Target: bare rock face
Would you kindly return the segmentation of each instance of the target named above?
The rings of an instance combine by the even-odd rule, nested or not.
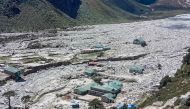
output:
[[[78,10],[81,4],[81,1],[79,0],[48,0],[53,6],[64,12],[69,16],[73,18],[76,18],[78,14]]]
[[[162,101],[159,101],[155,102],[151,105],[160,107],[164,104],[163,103]]]

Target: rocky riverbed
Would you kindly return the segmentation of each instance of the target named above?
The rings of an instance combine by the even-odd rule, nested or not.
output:
[[[98,25],[78,27],[73,28],[65,31],[59,30],[57,32],[49,33],[44,32],[32,33],[19,33],[15,34],[5,33],[1,34],[0,38],[6,43],[0,42],[0,63],[4,64],[7,63],[16,65],[23,69],[43,65],[54,63],[69,61],[70,63],[66,65],[57,65],[53,67],[49,66],[47,68],[38,70],[37,71],[22,77],[26,82],[16,82],[12,80],[8,80],[6,84],[0,87],[0,108],[4,109],[7,107],[6,98],[1,95],[6,92],[12,90],[16,91],[16,96],[11,97],[11,105],[17,107],[23,107],[22,97],[27,95],[31,96],[32,101],[28,104],[31,109],[38,109],[69,108],[69,101],[68,101],[56,96],[58,94],[72,93],[73,89],[78,86],[88,83],[93,80],[82,75],[85,68],[93,68],[99,70],[99,73],[104,75],[109,79],[117,79],[122,81],[123,83],[122,93],[116,98],[116,102],[120,101],[124,101],[128,103],[132,103],[140,99],[143,94],[152,90],[155,85],[157,85],[162,78],[167,75],[172,76],[181,65],[181,61],[187,50],[190,46],[190,15],[180,15],[175,17],[165,19],[148,21],[130,23]],[[99,54],[80,54],[81,50],[90,48],[98,44],[102,44],[110,47],[112,49],[105,51],[100,57]],[[129,67],[135,64],[138,64],[144,66],[145,70],[143,74],[136,74],[136,75],[129,73]],[[103,65],[101,67],[89,66],[84,62],[90,60],[95,60],[98,59],[105,59],[99,62]],[[147,42],[147,46],[143,47],[133,44],[133,39],[141,37]],[[116,61],[109,60],[110,58],[127,57],[132,57],[141,55],[146,53],[146,55],[135,59],[115,60]],[[80,101],[83,109],[87,108],[87,103],[83,101]],[[162,64],[162,69],[158,69],[158,64]],[[21,38],[21,34],[26,37]]]

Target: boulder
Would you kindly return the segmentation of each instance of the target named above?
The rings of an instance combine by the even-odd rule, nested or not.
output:
[[[39,49],[43,47],[43,45],[38,41],[32,41],[34,42],[30,42],[27,47],[27,48],[32,49]]]
[[[155,106],[160,107],[163,105],[163,101],[156,101],[158,102],[155,102],[151,105]]]

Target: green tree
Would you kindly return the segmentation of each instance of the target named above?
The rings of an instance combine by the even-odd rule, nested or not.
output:
[[[31,96],[27,95],[28,96],[23,96],[21,99],[21,100],[25,105],[25,109],[29,109],[28,106],[28,104],[27,104],[30,100]]]
[[[102,84],[102,81],[101,83],[102,79],[101,77],[92,77],[92,80],[97,83],[100,84]]]
[[[89,103],[89,108],[87,109],[105,109],[105,108],[103,104],[100,100],[96,99],[95,99],[90,102]]]
[[[8,109],[12,109],[11,105],[11,101],[10,97],[15,96],[16,95],[15,91],[9,91],[7,92],[6,92],[2,95],[5,96],[8,100],[8,107],[9,105]]]
[[[160,86],[159,87],[160,89],[168,84],[168,82],[171,82],[171,77],[169,77],[168,75],[163,78],[162,79],[160,82]]]

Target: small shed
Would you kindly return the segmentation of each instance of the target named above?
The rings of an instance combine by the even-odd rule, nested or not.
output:
[[[80,108],[79,101],[75,100],[72,100],[71,103],[71,107],[74,108]]]
[[[129,72],[132,73],[137,73],[142,74],[144,71],[144,67],[140,65],[135,65],[137,64],[134,65],[129,68]]]
[[[114,97],[115,99],[116,95],[111,93],[107,93],[103,95],[102,94],[101,99],[102,101],[108,103],[113,103],[114,101]]]
[[[12,76],[14,79],[19,80],[20,76],[22,71],[19,69],[12,66],[6,65],[4,68],[4,73],[5,73]]]
[[[84,74],[88,76],[92,76],[96,74],[96,71],[93,69],[87,68],[89,69],[85,69]]]
[[[141,36],[140,38],[134,39],[133,44],[140,45],[143,47],[147,46],[146,40],[145,42],[144,40]]]
[[[115,107],[118,109],[127,109],[127,107],[125,103],[123,102],[120,102],[116,103]]]

